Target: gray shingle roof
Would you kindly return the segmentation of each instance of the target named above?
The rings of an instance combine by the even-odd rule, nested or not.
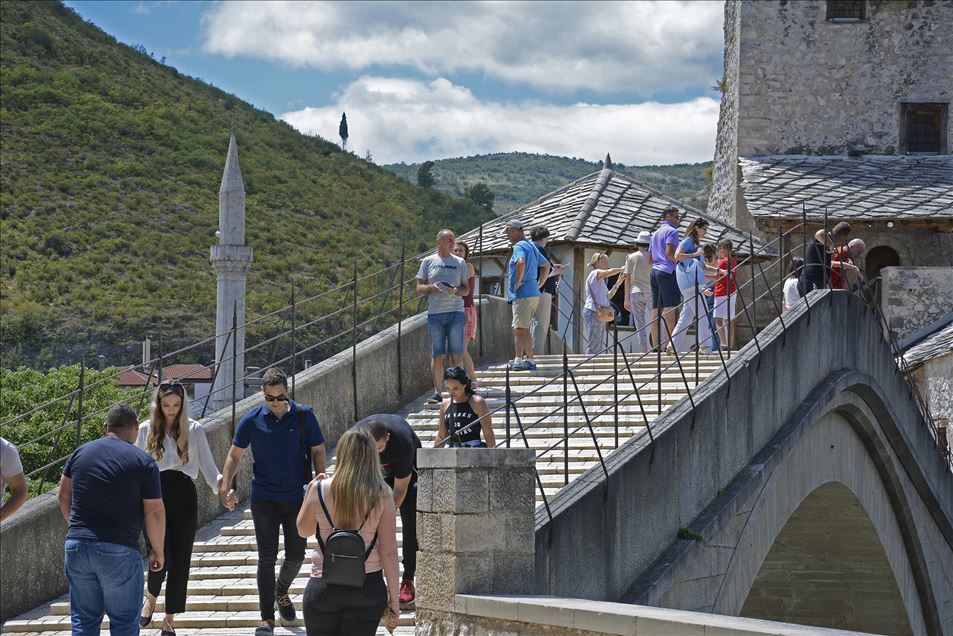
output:
[[[823,215],[825,205],[831,218],[869,220],[953,219],[953,155],[935,156],[863,156],[856,159],[839,156],[811,156],[790,155],[740,158],[743,179],[741,184],[749,212],[755,217],[801,217],[803,203],[809,215]]]
[[[953,352],[953,319],[946,326],[906,350],[903,355],[905,362],[912,368],[920,365],[939,356]]]
[[[694,218],[705,217],[711,224],[705,242],[714,242],[723,238],[732,239],[736,253],[750,253],[748,234],[611,169],[611,162],[607,156],[606,167],[558,189],[506,215],[483,225],[483,248],[479,246],[479,229],[474,229],[460,237],[470,245],[473,253],[498,253],[507,251],[510,247],[504,233],[505,222],[514,218],[522,221],[526,229],[543,224],[550,232],[552,245],[563,243],[577,243],[597,246],[632,248],[640,231],[652,231],[659,226],[662,211],[671,204],[677,206],[682,214],[681,229],[685,228]],[[754,244],[760,255],[772,256],[777,253],[770,248],[765,248],[765,242],[754,236]]]

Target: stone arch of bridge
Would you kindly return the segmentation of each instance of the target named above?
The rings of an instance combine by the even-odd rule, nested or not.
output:
[[[815,558],[823,547],[811,543],[811,537],[797,537],[803,544],[798,555],[794,546],[784,547],[805,520],[839,502],[851,515],[844,532],[854,531],[858,546],[873,554],[879,579],[865,588],[845,590],[845,602],[878,616],[869,601],[879,598],[904,611],[893,633],[940,634],[939,620],[920,537],[898,467],[890,456],[891,436],[899,430],[873,379],[860,372],[846,372],[830,381],[825,391],[812,392],[815,404],[803,404],[780,453],[780,459],[754,499],[715,600],[714,613],[744,616],[748,599],[747,613],[762,616],[766,602],[781,606],[785,601],[766,592],[779,566],[778,558],[798,556],[798,566],[811,567],[802,559]],[[857,619],[857,613],[838,614],[834,605],[816,604],[813,609],[802,609],[802,614],[815,611],[809,621],[803,615],[790,621],[838,628],[871,631],[871,626]],[[833,560],[803,577],[818,584],[825,571],[832,574],[857,568],[852,551],[828,554]],[[785,620],[783,610],[773,613],[773,620]],[[788,599],[788,603],[802,602],[808,599]]]

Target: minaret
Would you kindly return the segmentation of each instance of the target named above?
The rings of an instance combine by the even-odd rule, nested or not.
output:
[[[246,278],[252,262],[252,248],[245,242],[245,193],[238,157],[235,137],[233,133],[230,138],[227,156],[219,193],[219,243],[211,246],[210,260],[217,277],[217,291],[215,359],[218,365],[216,380],[213,387],[212,405],[215,411],[230,405],[232,398],[232,378],[236,377],[239,383],[234,394],[240,401],[244,396],[242,378],[244,374],[245,322],[245,304]],[[237,354],[233,360],[233,344],[229,337],[235,318],[236,310],[238,328],[235,335]]]

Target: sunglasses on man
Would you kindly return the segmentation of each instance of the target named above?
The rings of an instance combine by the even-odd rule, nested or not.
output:
[[[287,402],[288,400],[287,395],[283,395],[273,396],[265,394],[264,398],[266,402]]]

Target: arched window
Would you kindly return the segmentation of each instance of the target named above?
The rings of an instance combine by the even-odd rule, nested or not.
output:
[[[882,287],[881,282],[881,270],[886,267],[900,266],[900,259],[898,253],[890,247],[886,246],[877,246],[870,250],[867,254],[865,265],[865,273],[872,286],[873,299],[878,303],[880,302],[881,292]]]

